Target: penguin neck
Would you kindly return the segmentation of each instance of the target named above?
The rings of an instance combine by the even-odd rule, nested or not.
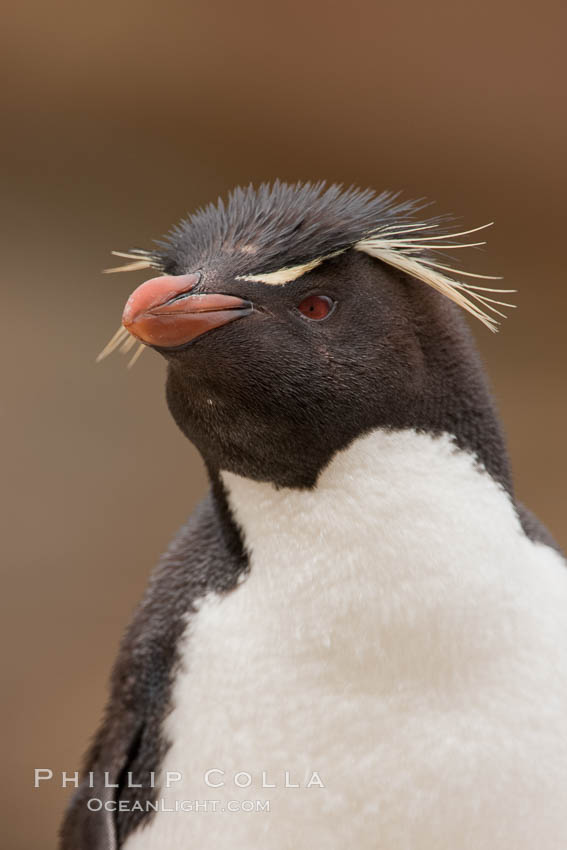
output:
[[[429,434],[410,429],[396,431],[377,429],[358,438],[336,454],[320,474],[315,486],[310,489],[281,488],[224,471],[219,475],[229,508],[251,562],[262,562],[261,569],[270,570],[274,552],[287,552],[290,560],[300,562],[304,556],[316,561],[321,553],[326,557],[342,557],[349,547],[371,546],[376,555],[378,572],[381,553],[408,553],[407,568],[413,570],[419,552],[432,547],[441,549],[444,538],[453,549],[452,560],[458,549],[465,549],[482,534],[484,546],[498,546],[498,526],[491,511],[497,511],[510,530],[519,531],[520,526],[510,494],[486,470],[475,455],[460,449],[454,437],[447,434]],[[398,558],[394,568],[398,577],[402,566]]]
[[[505,439],[491,391],[477,348],[467,324],[454,306],[443,299],[433,300],[434,292],[419,292],[437,317],[437,321],[428,321],[429,312],[424,308],[422,318],[414,324],[422,353],[425,385],[421,388],[420,398],[411,414],[416,428],[435,433],[450,433],[457,445],[477,458],[488,473],[506,489],[513,499],[513,487]]]
[[[263,623],[267,618],[293,655],[304,652],[301,636],[307,636],[311,646],[323,648],[346,634],[352,634],[355,647],[365,631],[371,644],[375,639],[392,646],[392,658],[401,635],[420,636],[430,645],[432,632],[438,636],[440,654],[448,638],[461,641],[463,654],[473,632],[484,635],[486,621],[492,624],[495,641],[504,627],[501,613],[515,593],[521,594],[517,565],[524,557],[524,548],[534,545],[524,536],[510,496],[469,453],[460,450],[450,435],[432,435],[407,429],[393,432],[378,430],[363,435],[335,455],[312,489],[280,488],[223,471],[220,475],[229,508],[239,529],[250,568],[241,574],[242,592],[250,622]]]

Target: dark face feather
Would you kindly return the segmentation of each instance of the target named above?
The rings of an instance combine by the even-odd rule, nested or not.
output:
[[[508,482],[504,448],[492,406],[465,324],[453,306],[435,292],[364,254],[349,250],[285,286],[270,286],[212,272],[210,285],[204,268],[200,288],[246,298],[255,308],[247,317],[201,336],[179,351],[161,350],[168,361],[167,399],[172,415],[184,434],[197,446],[212,472],[220,468],[280,486],[311,487],[334,453],[371,428],[416,428],[453,434],[459,444],[476,452],[499,481]],[[312,321],[299,312],[298,305],[312,293],[330,297],[336,308],[323,321]]]

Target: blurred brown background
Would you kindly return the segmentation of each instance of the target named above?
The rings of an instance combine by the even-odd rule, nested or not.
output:
[[[148,352],[130,373],[118,355],[96,367],[93,358],[118,325],[124,299],[145,274],[100,277],[111,248],[147,247],[183,214],[236,184],[278,177],[289,180],[325,178],[436,199],[439,212],[456,212],[469,227],[495,219],[488,252],[467,258],[479,270],[500,274],[520,290],[517,309],[496,337],[477,324],[475,331],[491,374],[507,431],[519,493],[567,547],[565,461],[565,205],[564,30],[560,2],[469,4],[439,0],[386,5],[367,0],[270,3],[252,2],[71,2],[39,4],[33,1],[4,13],[2,117],[3,219],[3,387],[0,410],[3,433],[3,612],[5,743],[2,768],[3,846],[12,850],[54,847],[56,827],[68,794],[52,783],[33,790],[33,767],[74,770],[101,713],[109,670],[122,631],[161,550],[204,491],[206,483],[199,457],[170,421],[163,397],[163,362]]]

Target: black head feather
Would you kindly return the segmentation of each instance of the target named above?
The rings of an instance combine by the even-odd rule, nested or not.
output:
[[[337,183],[326,187],[324,182],[288,184],[276,180],[273,184],[265,183],[256,188],[250,186],[233,190],[226,203],[221,199],[196,212],[180,222],[159,245],[155,255],[166,273],[174,273],[229,260],[234,275],[266,273],[298,264],[348,248],[380,227],[409,222],[413,214],[425,206],[423,201],[398,201],[398,193],[384,192],[378,195],[373,191],[352,187],[345,190]]]

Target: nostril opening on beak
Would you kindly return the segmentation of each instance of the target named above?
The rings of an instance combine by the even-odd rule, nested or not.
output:
[[[168,306],[175,303],[186,299],[194,294],[193,290],[190,290],[175,296],[169,300],[170,301],[165,302],[163,306]]]

